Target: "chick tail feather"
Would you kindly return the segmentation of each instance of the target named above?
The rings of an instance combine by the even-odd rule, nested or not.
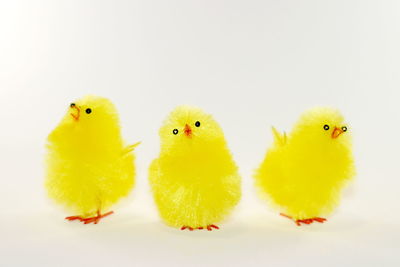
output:
[[[137,146],[141,144],[141,142],[138,142],[132,145],[130,145],[124,148],[122,154],[124,155],[129,153],[133,151],[134,151],[134,150]]]
[[[285,131],[282,135],[275,127],[272,126],[271,128],[274,136],[275,143],[276,143],[282,146],[286,144],[287,138]]]

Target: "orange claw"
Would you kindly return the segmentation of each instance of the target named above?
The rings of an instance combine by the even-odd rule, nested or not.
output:
[[[77,220],[81,221],[84,219],[80,216],[68,216],[70,217],[66,217],[65,219],[71,221]]]
[[[312,219],[314,219],[314,220],[320,223],[325,223],[323,222],[327,221],[327,219],[318,217]]]
[[[215,225],[209,225],[206,227],[200,227],[194,228],[187,226],[183,226],[179,229],[182,230],[190,229],[189,230],[191,231],[196,230],[200,230],[207,229],[208,231],[212,231],[214,227],[214,229],[219,229],[219,227]]]
[[[214,227],[214,229],[219,229],[219,227],[215,225],[211,224],[213,225],[208,225],[207,228],[208,231],[212,231]]]
[[[313,223],[314,222],[324,223],[327,219],[319,217],[310,218],[306,219],[302,219],[294,220],[292,217],[282,213],[280,213],[280,215],[289,219],[295,222],[297,226],[301,226],[301,224],[306,224],[308,225]]]
[[[181,230],[186,230],[187,229],[191,231],[195,230],[194,229],[194,228],[188,226],[185,226],[181,227]]]
[[[70,221],[77,220],[78,220],[85,223],[83,224],[88,224],[94,222],[92,223],[97,224],[101,219],[114,213],[113,211],[108,212],[104,214],[101,214],[99,210],[97,213],[97,216],[94,217],[84,218],[80,216],[71,216],[64,218]]]

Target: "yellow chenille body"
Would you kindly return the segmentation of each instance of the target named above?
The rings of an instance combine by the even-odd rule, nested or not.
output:
[[[329,215],[339,203],[341,190],[354,175],[354,169],[350,135],[342,116],[337,110],[329,108],[314,108],[304,113],[289,135],[281,135],[274,128],[275,141],[273,145],[268,151],[264,160],[255,175],[256,183],[262,195],[267,196],[282,212],[296,220],[301,220]]]
[[[241,196],[241,181],[237,167],[228,149],[222,130],[212,117],[197,108],[182,105],[173,111],[160,130],[161,148],[159,157],[153,161],[148,172],[153,195],[161,217],[169,226],[180,227],[184,226],[194,228],[205,227],[222,221],[237,204]]]
[[[117,111],[112,103],[103,97],[88,96],[71,105],[68,112],[61,122],[48,137],[46,164],[47,162],[47,175],[45,183],[49,196],[72,212],[83,217],[89,217],[106,210],[121,198],[128,195],[134,184],[135,169],[134,164],[133,146],[125,148],[121,135]]]

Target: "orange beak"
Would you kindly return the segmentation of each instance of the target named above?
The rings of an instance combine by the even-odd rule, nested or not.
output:
[[[333,138],[331,139],[335,139],[337,138],[343,133],[345,132],[341,129],[336,127],[335,127],[333,132],[332,133],[331,137]]]
[[[186,124],[184,129],[184,133],[187,137],[191,138],[192,136],[192,131],[191,127],[187,124]]]
[[[70,114],[76,122],[77,120],[78,122],[80,115],[80,108],[78,106],[74,105],[72,106],[71,107],[71,108],[73,112],[71,113]],[[75,111],[77,112],[74,113],[74,111]]]

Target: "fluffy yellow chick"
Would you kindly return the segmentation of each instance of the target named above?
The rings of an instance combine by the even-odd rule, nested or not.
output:
[[[45,185],[50,197],[77,215],[65,218],[71,220],[78,220],[86,223],[97,223],[104,217],[114,212],[102,213],[121,198],[128,195],[134,184],[135,171],[133,150],[137,144],[130,146],[124,146],[120,130],[119,120],[116,108],[108,99],[95,96],[87,96],[71,104],[67,113],[59,124],[48,137],[47,150],[47,175]]]
[[[354,169],[350,134],[343,117],[338,110],[325,107],[311,109],[304,113],[289,135],[279,133],[273,128],[275,139],[273,146],[268,151],[264,160],[255,175],[256,184],[262,195],[266,196],[282,211],[282,215],[295,221],[298,226],[302,223],[309,224],[313,222],[323,222],[327,219],[321,217],[330,214],[339,202],[341,190],[354,175]]]
[[[149,171],[149,178],[154,198],[161,217],[167,224],[173,227],[179,227],[183,230],[206,229],[210,231],[214,229],[220,229],[215,224],[223,220],[231,211],[241,198],[241,179],[238,173],[238,169],[227,146],[222,129],[211,115],[204,113],[201,109],[188,106],[180,106],[171,113],[160,129],[161,147],[159,157],[152,162]]]

